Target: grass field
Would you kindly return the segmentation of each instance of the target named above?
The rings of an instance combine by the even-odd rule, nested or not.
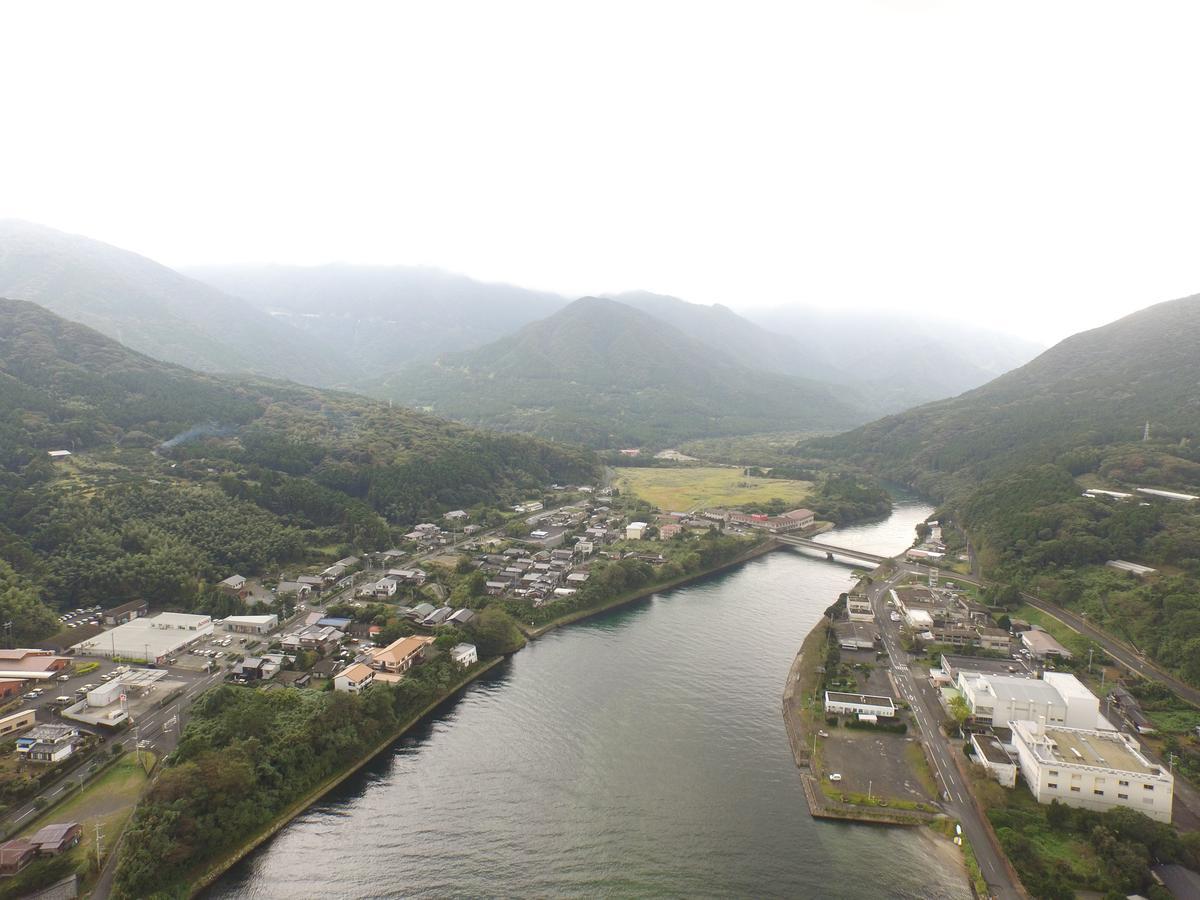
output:
[[[631,493],[665,511],[688,511],[717,506],[737,506],[750,503],[763,503],[776,498],[798,507],[811,492],[812,482],[746,477],[740,468],[718,467],[698,467],[694,468],[620,468],[616,484],[622,492]]]
[[[153,755],[142,751],[143,764],[139,764],[136,753],[129,753],[89,784],[84,789],[58,804],[25,830],[22,836],[27,837],[46,824],[64,822],[79,822],[83,827],[83,840],[69,854],[80,872],[85,871],[88,854],[95,851],[96,825],[100,826],[106,855],[132,812],[148,779],[146,769],[152,765]]]

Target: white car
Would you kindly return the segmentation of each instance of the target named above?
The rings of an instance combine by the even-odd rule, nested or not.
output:
[[[839,773],[833,773],[829,775],[829,780],[832,782],[840,782],[842,779],[842,775]]]

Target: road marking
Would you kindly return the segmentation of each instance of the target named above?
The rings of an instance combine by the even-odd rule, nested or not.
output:
[[[32,807],[20,815],[16,817],[14,821],[19,821],[23,818],[29,815],[34,811]]]

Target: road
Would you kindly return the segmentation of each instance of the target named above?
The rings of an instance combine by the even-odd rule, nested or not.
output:
[[[886,581],[873,583],[868,593],[879,624],[882,641],[889,658],[893,677],[898,691],[908,703],[925,739],[941,790],[945,810],[958,819],[971,845],[991,895],[999,900],[1019,900],[1024,896],[1010,877],[1002,851],[995,845],[978,809],[975,805],[969,787],[951,756],[958,749],[942,733],[939,727],[944,718],[936,692],[924,679],[914,679],[910,667],[910,656],[901,646],[899,624],[890,620],[890,610],[886,604],[888,590],[909,574],[902,569]]]

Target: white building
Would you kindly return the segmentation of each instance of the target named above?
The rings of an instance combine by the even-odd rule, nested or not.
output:
[[[475,645],[467,643],[460,643],[451,649],[450,654],[453,661],[458,665],[464,668],[468,667],[478,661],[477,649]]]
[[[884,696],[845,693],[841,692],[825,691],[824,711],[833,714],[887,717],[894,717],[896,713],[892,698]]]
[[[1147,759],[1133,739],[1119,732],[1057,727],[1031,721],[1016,721],[1012,723],[1013,741],[1022,775],[1039,803],[1049,804],[1053,799],[1068,805],[1102,811],[1119,805],[1136,810],[1157,821],[1171,822],[1173,778],[1168,771]]]
[[[904,619],[907,625],[916,630],[923,631],[932,629],[933,625],[933,619],[930,613],[926,610],[909,607],[904,614]]]
[[[1017,767],[999,740],[991,735],[972,733],[971,742],[975,749],[975,759],[981,765],[1003,786],[1009,788],[1015,788]]]
[[[1044,721],[1048,724],[1079,728],[1096,728],[1106,724],[1100,719],[1098,698],[1071,675],[1064,673],[1047,673],[1051,677],[1040,679],[963,672],[959,675],[957,686],[977,722],[1004,726],[1015,720]]]
[[[278,627],[278,616],[274,614],[247,616],[229,616],[224,621],[224,626],[227,631],[238,633],[263,635],[269,633]]]
[[[373,682],[376,674],[374,670],[368,666],[360,663],[355,663],[345,669],[334,677],[334,690],[358,694]]]
[[[847,607],[848,615],[851,620],[862,621],[870,621],[874,620],[874,613],[869,599],[863,595],[857,594],[850,594],[847,598]]]
[[[73,646],[75,654],[110,658],[118,657],[149,662],[161,662],[187,645],[212,635],[213,625],[210,616],[175,613],[160,613],[152,617],[137,618]]]
[[[631,540],[641,540],[649,523],[637,521],[629,523],[626,527],[625,532],[626,539]]]

